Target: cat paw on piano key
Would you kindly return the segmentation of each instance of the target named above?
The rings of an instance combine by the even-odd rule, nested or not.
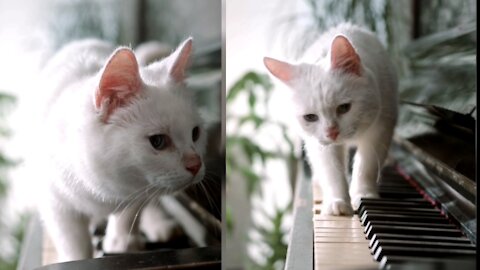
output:
[[[121,253],[137,251],[145,250],[145,239],[140,235],[120,234],[110,235],[107,233],[104,238],[102,242],[102,248],[104,252],[109,253]]]
[[[354,194],[351,194],[351,204],[354,210],[357,211],[360,206],[361,200],[363,198],[378,198],[380,197],[377,191],[365,191],[363,192],[358,192]]]
[[[141,227],[142,231],[150,242],[167,242],[171,240],[185,235],[184,231],[180,224],[176,221],[172,219],[164,219],[156,220],[156,222],[143,222]]]
[[[333,199],[331,200],[324,200],[324,201],[321,208],[321,215],[339,216],[341,215],[352,216],[354,212],[350,204],[350,203],[345,200],[341,199]]]

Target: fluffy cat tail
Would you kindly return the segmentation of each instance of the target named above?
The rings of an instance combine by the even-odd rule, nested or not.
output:
[[[135,53],[138,62],[140,66],[146,66],[154,62],[164,58],[170,55],[173,49],[170,45],[157,41],[149,41],[138,45],[135,49]]]

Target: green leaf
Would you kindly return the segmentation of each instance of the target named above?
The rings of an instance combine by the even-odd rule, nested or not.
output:
[[[247,123],[248,123],[252,122],[257,130],[261,125],[265,123],[265,120],[257,115],[253,113],[248,115],[240,117],[239,120],[239,126],[241,126]]]
[[[251,89],[249,92],[248,104],[249,103],[250,112],[253,114],[256,103],[256,95]]]
[[[476,30],[476,22],[466,23],[467,24],[460,25],[451,29],[420,38],[413,42],[409,45],[404,48],[404,52],[410,57],[415,57],[445,42],[455,40],[463,36],[474,33]]]
[[[239,170],[244,178],[245,176],[245,180],[247,180],[247,191],[249,195],[253,194],[259,184],[261,179],[260,178],[250,167],[243,166],[239,168]]]
[[[16,98],[12,95],[1,92],[0,93],[0,102],[15,102],[16,100]]]
[[[226,98],[227,102],[234,100],[242,91],[248,91],[249,88],[255,86],[255,85],[263,87],[267,91],[271,90],[273,86],[270,81],[269,77],[265,74],[261,74],[251,71],[249,71],[240,78],[229,90]]]

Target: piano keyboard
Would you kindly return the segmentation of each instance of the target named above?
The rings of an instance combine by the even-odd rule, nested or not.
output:
[[[42,247],[42,261],[38,262],[45,266],[34,269],[43,270],[51,270],[62,269],[66,270],[83,269],[99,270],[134,269],[142,270],[167,269],[221,269],[221,244],[220,240],[221,224],[215,217],[187,195],[180,193],[173,197],[162,197],[162,205],[168,213],[182,225],[183,231],[164,242],[146,242],[144,251],[121,253],[107,253],[102,250],[102,240],[105,236],[106,222],[97,225],[92,232],[92,242],[94,249],[95,258],[68,262],[57,263],[57,254],[52,242],[47,234],[43,234],[43,243],[39,243]],[[201,235],[200,240],[194,236]]]
[[[443,212],[435,206],[435,202],[418,190],[415,183],[403,177],[393,167],[388,167],[383,171],[379,187],[380,199],[362,199],[358,212],[352,217],[329,217],[320,215],[321,199],[321,192],[315,185],[313,190],[314,204],[314,269],[393,269],[397,266],[407,263],[438,263],[462,265],[461,269],[475,269],[475,261],[476,247],[463,233],[455,222],[449,220]]]

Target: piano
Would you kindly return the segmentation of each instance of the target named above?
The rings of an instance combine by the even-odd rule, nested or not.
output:
[[[21,254],[18,269],[56,270],[99,269],[105,270],[112,269],[150,269],[221,269],[221,222],[216,216],[217,212],[204,207],[189,194],[198,194],[195,196],[205,196],[197,191],[188,190],[173,196],[162,198],[163,209],[169,213],[175,212],[171,215],[182,225],[184,233],[180,233],[166,242],[147,242],[144,251],[118,254],[109,254],[102,251],[101,241],[105,234],[105,223],[99,223],[92,232],[92,241],[95,246],[94,250],[95,256],[90,259],[59,263],[55,263],[56,253],[51,241],[45,232],[36,216],[32,219],[27,230],[27,236]]]
[[[475,175],[475,165],[474,132],[475,122],[469,124],[470,130],[465,130],[465,124],[460,131],[464,136],[460,141],[465,144],[455,146],[461,152],[470,146],[467,150],[471,152],[469,158],[462,157],[461,161],[451,162],[451,157],[442,157],[430,148],[452,148],[441,136],[449,136],[460,130],[447,121],[442,113],[455,113],[438,107],[424,106],[432,114],[436,114],[434,125],[438,132],[430,134],[424,134],[407,139],[396,136],[393,141],[387,161],[382,171],[379,186],[380,199],[363,199],[357,212],[351,217],[320,216],[322,197],[320,188],[310,181],[308,165],[304,165],[296,184],[293,221],[284,269],[461,269],[476,269],[476,185],[475,178],[466,177]]]
[[[25,269],[52,270],[61,269],[65,270],[96,269],[108,270],[127,269],[149,270],[160,269],[221,269],[221,213],[219,208],[221,196],[221,185],[212,185],[208,188],[211,194],[206,195],[205,190],[192,187],[173,196],[166,196],[158,198],[166,212],[170,214],[182,226],[182,232],[177,233],[168,242],[146,242],[144,251],[116,254],[105,253],[102,249],[101,241],[105,235],[106,221],[100,223],[91,230],[92,240],[94,247],[94,258],[90,259],[59,263],[54,263],[56,259],[56,252],[52,242],[42,227],[41,223],[36,215],[31,218],[22,248],[17,269]]]

